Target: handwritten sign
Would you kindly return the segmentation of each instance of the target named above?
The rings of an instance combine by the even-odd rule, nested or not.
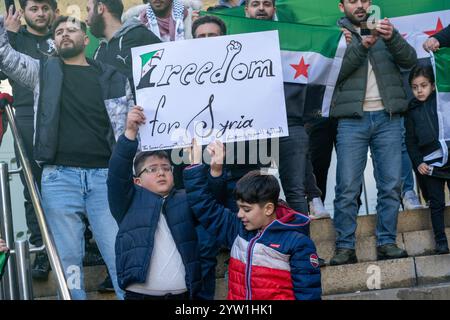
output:
[[[134,87],[135,85],[137,104],[144,108],[147,121],[140,129],[142,150],[153,150],[179,148],[189,146],[194,136],[200,144],[207,144],[215,139],[225,143],[288,136],[278,31],[263,32],[172,42],[161,43],[132,49]]]

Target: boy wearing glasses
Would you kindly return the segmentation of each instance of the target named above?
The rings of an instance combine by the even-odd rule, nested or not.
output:
[[[108,198],[111,211],[119,226],[115,245],[118,283],[125,292],[125,299],[134,300],[197,299],[202,298],[201,267],[195,220],[188,204],[185,192],[175,189],[172,169],[168,154],[163,151],[140,152],[134,160],[134,177],[133,173],[133,159],[138,148],[137,134],[139,125],[146,122],[142,107],[134,107],[128,114],[125,133],[120,136],[110,159],[108,179]]]

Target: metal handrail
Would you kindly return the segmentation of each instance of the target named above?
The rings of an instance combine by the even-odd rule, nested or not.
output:
[[[58,253],[48,226],[41,204],[38,191],[34,183],[34,178],[33,178],[30,164],[24,152],[22,139],[17,127],[11,106],[8,103],[5,107],[7,117],[14,139],[18,152],[19,159],[30,195],[44,243],[52,269],[55,273],[58,290],[60,297],[64,300],[71,300],[71,297]]]

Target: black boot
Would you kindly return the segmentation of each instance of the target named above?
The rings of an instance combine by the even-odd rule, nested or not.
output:
[[[439,255],[442,254],[448,254],[450,251],[449,249],[447,240],[443,240],[445,241],[440,241],[436,242],[436,244],[435,253]]]
[[[357,263],[357,259],[356,254],[354,249],[340,248],[336,248],[336,251],[334,256],[330,261],[330,266],[349,264]]]
[[[101,293],[106,293],[113,292],[115,291],[113,286],[111,277],[110,276],[108,272],[107,276],[103,282],[98,286],[97,291]]]
[[[45,281],[47,282],[50,269],[50,264],[47,255],[45,251],[37,253],[33,264],[32,271],[32,278],[36,280]]]
[[[382,260],[403,258],[409,257],[406,251],[400,248],[395,244],[388,244],[377,247],[377,260]]]

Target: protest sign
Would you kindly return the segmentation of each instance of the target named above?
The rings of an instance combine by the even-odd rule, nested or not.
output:
[[[133,61],[133,73],[137,104],[143,107],[147,120],[140,129],[141,145],[143,151],[179,148],[189,146],[194,136],[200,144],[207,144],[215,139],[225,143],[288,136],[278,31],[252,33],[155,44],[132,49]]]

